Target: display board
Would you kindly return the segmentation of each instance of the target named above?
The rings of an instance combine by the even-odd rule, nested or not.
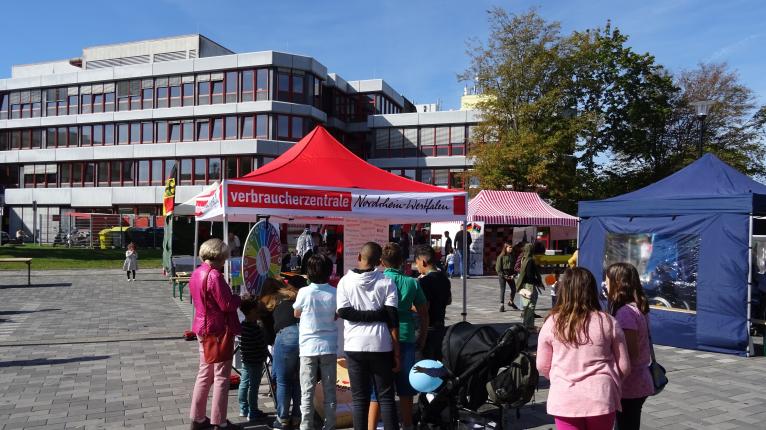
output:
[[[259,295],[265,278],[278,276],[281,268],[281,245],[279,232],[269,221],[263,220],[255,224],[250,231],[244,246],[242,261],[242,271],[245,288],[250,294]]]
[[[389,241],[389,225],[387,221],[383,220],[368,220],[348,219],[344,221],[343,243],[344,257],[344,268],[346,271],[357,267],[358,255],[363,245],[368,242],[372,241],[377,243],[383,245]]]
[[[484,251],[484,222],[474,222],[468,224],[468,232],[471,236],[472,242],[469,248],[469,253],[470,257],[469,264],[469,275],[479,276],[483,275],[484,269],[483,255]],[[456,246],[454,240],[457,234],[462,228],[464,224],[457,222],[449,222],[445,223],[431,223],[431,231],[435,234],[442,234],[449,231],[450,236],[453,240],[453,246]],[[442,236],[440,245],[444,247],[444,236]]]

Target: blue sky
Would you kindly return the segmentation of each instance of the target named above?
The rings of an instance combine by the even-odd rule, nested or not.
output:
[[[653,53],[659,62],[674,72],[695,67],[699,62],[724,61],[739,72],[743,82],[754,90],[761,104],[766,104],[766,2],[759,0],[647,0],[643,1],[605,0],[491,1],[482,0],[334,1],[300,0],[258,1],[133,0],[129,1],[94,1],[6,2],[3,6],[2,32],[4,43],[0,45],[0,77],[9,77],[11,65],[79,56],[83,47],[179,34],[201,33],[237,52],[279,50],[310,55],[346,79],[383,78],[416,104],[441,100],[445,108],[457,108],[463,86],[455,77],[467,67],[466,41],[473,36],[483,40],[487,34],[487,9],[497,4],[517,13],[535,5],[546,19],[561,21],[564,33],[602,25],[609,19],[630,37],[629,43],[636,51]]]

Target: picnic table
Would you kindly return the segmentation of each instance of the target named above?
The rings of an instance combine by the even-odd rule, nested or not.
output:
[[[173,297],[176,297],[176,288],[178,291],[179,300],[183,301],[183,288],[188,286],[191,276],[191,272],[177,272],[174,276],[170,277],[172,288]]]
[[[31,266],[32,258],[0,258],[0,263],[25,263],[27,264],[28,272],[28,284],[26,285],[30,286],[31,284]]]

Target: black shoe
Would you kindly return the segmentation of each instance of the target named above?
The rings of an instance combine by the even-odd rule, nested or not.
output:
[[[225,427],[222,427],[218,425],[213,426],[214,430],[240,430],[244,429],[240,426],[231,422],[231,421],[227,420],[226,423],[227,423]]]
[[[193,430],[202,430],[211,428],[210,419],[207,417],[201,422],[192,421],[190,425],[190,429]]]
[[[518,311],[519,309],[515,304],[514,302],[510,301],[508,302],[508,306],[514,310]]]
[[[500,312],[505,312],[505,308],[504,305],[501,305],[499,311]]]
[[[535,313],[534,316],[534,318],[538,319],[543,318],[543,317]]]

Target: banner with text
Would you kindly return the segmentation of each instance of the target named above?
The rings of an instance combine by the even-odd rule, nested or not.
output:
[[[361,249],[364,244],[371,241],[378,243],[382,246],[389,241],[389,225],[387,221],[383,220],[368,220],[348,219],[344,221],[343,238],[343,246],[344,270],[347,271],[357,267],[358,256]]]

